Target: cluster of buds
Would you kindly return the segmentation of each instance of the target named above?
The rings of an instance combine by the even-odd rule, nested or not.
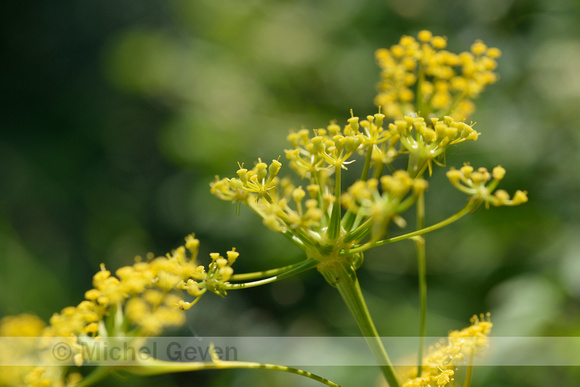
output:
[[[447,173],[447,177],[455,188],[471,196],[474,200],[485,203],[486,207],[490,205],[497,206],[514,206],[522,204],[528,201],[527,194],[525,191],[517,190],[511,200],[509,194],[503,190],[496,190],[496,187],[503,178],[506,172],[504,168],[500,166],[496,166],[491,173],[485,168],[481,167],[476,170],[468,164],[464,164],[459,170],[452,168]]]
[[[383,107],[384,114],[389,118],[400,119],[409,113],[418,112],[424,117],[450,115],[459,120],[465,120],[474,110],[472,99],[478,96],[488,85],[496,82],[498,78],[494,71],[497,66],[496,59],[502,54],[498,48],[489,48],[481,41],[476,41],[471,47],[471,51],[455,54],[445,50],[447,43],[444,37],[434,36],[428,31],[421,31],[416,38],[409,36],[403,36],[398,44],[394,45],[389,49],[379,49],[376,53],[376,58],[381,71],[380,91],[375,100],[376,104]]]
[[[401,120],[397,120],[393,123],[389,124],[389,129],[398,133],[402,146],[409,154],[409,170],[416,176],[421,174],[427,166],[431,175],[432,169],[432,162],[443,155],[449,145],[457,144],[469,140],[477,140],[479,134],[469,125],[463,122],[456,121],[450,116],[445,116],[442,120],[435,118],[429,119],[427,123],[423,117],[406,116]]]
[[[326,171],[328,176],[335,168],[341,168],[346,169],[347,161],[360,147],[366,139],[359,131],[358,117],[352,117],[342,131],[340,126],[333,122],[325,128],[314,129],[314,136],[312,136],[309,130],[303,129],[297,132],[290,133],[287,138],[293,149],[285,151],[287,159],[290,159],[290,167],[296,171],[302,177],[312,178],[317,176],[319,172]]]
[[[190,278],[186,280],[181,280],[176,286],[176,288],[186,290],[188,294],[196,298],[196,300],[200,297],[207,291],[214,293],[222,297],[226,296],[226,290],[228,282],[233,274],[232,266],[240,254],[234,248],[228,251],[225,258],[218,253],[210,253],[210,257],[212,261],[208,266],[207,272],[202,266],[198,266],[198,272]],[[196,302],[187,302],[181,299],[178,303],[181,310],[187,310]]]
[[[419,193],[427,188],[426,182],[411,176],[403,170],[391,175],[380,176],[386,158],[392,159],[406,151],[398,144],[401,136],[413,136],[411,132],[402,134],[393,126],[383,127],[384,114],[378,113],[361,122],[352,115],[342,128],[334,122],[323,128],[310,131],[305,129],[289,133],[288,139],[292,148],[285,151],[290,167],[302,178],[308,180],[304,188],[295,185],[287,178],[280,179],[278,175],[282,164],[274,159],[269,166],[259,160],[251,171],[241,167],[234,178],[217,178],[211,185],[211,192],[222,199],[244,203],[262,217],[265,225],[274,230],[288,235],[308,251],[312,257],[324,257],[330,251],[337,252],[359,242],[370,234],[373,241],[381,237],[392,219],[402,226],[404,222],[400,214],[413,204]],[[359,154],[365,159],[366,175],[343,193],[341,182],[341,175]],[[368,178],[370,166],[376,169],[377,178]],[[341,204],[347,210],[342,215]],[[365,195],[371,199],[365,201]],[[357,228],[358,232],[350,232]]]
[[[320,192],[319,185],[310,185],[306,186],[308,193],[308,199],[306,199],[306,192],[301,186],[297,187],[291,184],[290,179],[279,179],[277,176],[282,164],[277,160],[273,160],[269,166],[260,159],[253,169],[248,170],[241,166],[237,173],[238,177],[229,179],[217,179],[211,185],[211,193],[224,200],[237,201],[248,205],[263,218],[265,225],[276,231],[285,232],[300,229],[307,229],[319,227],[323,213],[318,207],[318,197],[322,195],[325,209],[332,204],[333,197]]]
[[[373,178],[366,181],[356,181],[342,197],[342,203],[347,210],[358,215],[354,225],[355,229],[363,220],[373,219],[373,225],[371,229],[371,240],[376,241],[383,237],[391,221],[401,227],[406,227],[406,222],[400,214],[414,204],[418,196],[424,192],[429,185],[425,179],[412,179],[407,171],[397,171],[391,175],[384,175],[378,180]]]
[[[453,377],[458,366],[466,365],[474,356],[482,352],[487,348],[489,340],[488,337],[493,326],[488,315],[473,316],[470,320],[472,325],[459,331],[451,331],[446,339],[428,348],[427,354],[424,360],[421,376],[416,377],[416,369],[414,366],[411,375],[407,375],[407,380],[402,387],[415,387],[444,386],[453,385]]]
[[[133,337],[137,344],[141,342],[139,338],[156,335],[168,326],[182,326],[185,322],[184,310],[188,309],[208,290],[223,297],[233,273],[232,265],[240,254],[233,249],[227,252],[227,259],[216,253],[209,254],[212,260],[207,269],[196,261],[199,241],[189,234],[185,244],[163,257],[150,256],[145,262],[137,256],[135,264],[118,269],[114,275],[101,264],[101,270],[94,275],[93,282],[94,288],[85,293],[85,299],[76,306],[70,306],[51,316],[48,327],[35,328],[35,335],[46,338],[46,343],[51,343],[51,338],[65,340],[75,364],[79,366],[84,363],[91,347],[111,337]],[[66,376],[65,367],[39,367],[27,371],[26,381],[31,385],[53,385],[49,383],[62,383]],[[183,290],[196,299],[192,302],[185,301],[182,296]],[[50,355],[52,351],[42,351],[44,345],[42,341],[34,351]],[[52,357],[47,363],[59,364]],[[75,376],[73,385],[80,379]]]
[[[211,192],[222,199],[246,204],[263,219],[264,224],[271,229],[284,234],[306,251],[311,258],[321,259],[343,253],[368,238],[372,244],[385,235],[391,222],[403,227],[405,222],[401,214],[412,206],[428,187],[427,182],[421,178],[428,169],[430,175],[434,162],[440,165],[449,146],[478,139],[479,134],[472,126],[448,116],[441,119],[406,116],[384,126],[384,114],[378,113],[361,122],[352,114],[343,128],[333,122],[325,128],[312,130],[302,129],[289,134],[288,139],[292,148],[285,151],[290,166],[301,178],[306,180],[305,189],[292,183],[290,179],[278,177],[283,164],[276,159],[269,165],[259,160],[250,171],[241,165],[235,178],[217,178],[211,185]],[[447,173],[451,182],[464,191],[492,205],[517,205],[526,201],[525,193],[519,190],[512,199],[503,191],[492,192],[503,175],[497,167],[494,171],[494,181],[488,184],[490,174],[483,174],[481,169],[472,176],[468,174],[470,166],[457,171],[453,169]],[[364,160],[362,176],[343,192],[341,174],[360,155]],[[401,155],[408,155],[407,170],[395,170],[390,174],[384,174],[385,167],[392,169],[391,162]]]

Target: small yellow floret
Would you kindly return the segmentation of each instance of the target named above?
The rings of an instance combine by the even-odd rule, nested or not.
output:
[[[481,40],[477,40],[471,47],[471,52],[475,55],[482,55],[487,51],[487,47]]]
[[[432,36],[432,34],[430,31],[426,30],[423,30],[418,33],[418,40],[425,43],[431,40]]]
[[[503,178],[505,175],[506,171],[503,167],[499,166],[495,166],[492,172],[492,174],[494,179],[499,180],[503,179]]]
[[[501,55],[501,50],[497,48],[493,47],[487,50],[487,56],[491,58],[496,59],[500,57]]]

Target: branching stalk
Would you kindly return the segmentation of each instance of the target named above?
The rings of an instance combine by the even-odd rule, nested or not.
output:
[[[475,209],[480,203],[470,200],[462,209],[453,215],[442,221],[430,226],[405,234],[395,237],[375,242],[366,243],[341,252],[340,256],[347,256],[356,253],[363,252],[371,248],[405,240],[413,237],[422,235],[436,230],[446,226],[458,220]]]
[[[298,267],[302,267],[308,260],[306,260],[294,264],[282,267],[256,272],[239,274],[235,274],[229,279],[232,281],[240,281],[260,279],[272,276],[277,276]]]
[[[284,271],[279,274],[266,278],[255,281],[242,283],[230,283],[224,284],[224,289],[228,290],[232,290],[255,287],[275,282],[282,279],[290,277],[312,268],[316,266],[318,262],[312,259],[308,259],[299,263],[299,264],[288,266],[288,270]]]

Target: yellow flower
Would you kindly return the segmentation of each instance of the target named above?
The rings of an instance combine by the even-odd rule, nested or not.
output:
[[[467,163],[463,167],[458,170],[452,168],[447,172],[447,176],[451,183],[459,190],[471,196],[474,200],[483,202],[488,208],[490,204],[494,206],[514,206],[522,204],[528,201],[527,192],[518,190],[511,199],[508,193],[503,190],[497,190],[495,189],[506,173],[505,169],[500,166],[495,167],[490,174],[486,168],[481,167],[476,170]]]
[[[8,364],[11,362],[16,362],[20,359],[24,360],[35,355],[38,350],[35,341],[25,338],[30,338],[39,337],[46,324],[37,316],[30,314],[23,314],[15,316],[6,316],[0,320],[0,337],[13,337],[14,339],[0,341],[0,364]],[[30,366],[0,366],[0,386],[18,386],[23,385],[26,375],[32,371],[34,367]]]
[[[479,135],[471,126],[455,120],[450,116],[446,116],[442,119],[432,118],[426,122],[423,117],[405,116],[403,120],[397,120],[393,123],[389,124],[389,130],[396,131],[399,135],[399,140],[404,148],[409,154],[409,163],[410,169],[416,177],[421,174],[426,167],[428,167],[430,175],[432,170],[432,162],[443,155],[449,145],[457,144],[469,140],[476,141]]]
[[[416,377],[416,367],[413,367],[402,387],[427,387],[436,386],[440,387],[451,385],[457,367],[463,365],[470,365],[470,359],[474,356],[482,352],[488,346],[488,336],[493,325],[490,321],[489,314],[484,316],[483,314],[479,316],[475,315],[470,319],[472,325],[459,331],[451,331],[447,339],[440,342],[429,348],[423,362],[422,372],[420,377]]]
[[[38,316],[30,314],[22,314],[15,316],[6,316],[0,320],[0,337],[34,337],[39,335],[46,325]]]
[[[440,118],[446,114],[460,121],[465,121],[474,110],[474,106],[471,100],[477,97],[488,85],[496,82],[498,78],[494,71],[497,66],[496,59],[502,54],[498,48],[488,48],[480,39],[471,46],[471,51],[457,55],[444,50],[446,46],[446,39],[424,30],[418,33],[417,40],[410,36],[403,36],[398,44],[394,45],[389,49],[381,49],[376,51],[376,59],[381,71],[381,79],[375,103],[382,108],[385,115],[390,118],[401,119],[406,115],[416,112],[426,119],[431,117]]]
[[[427,189],[428,183],[422,179],[412,179],[408,172],[399,170],[394,172],[393,175],[386,175],[381,177],[380,181],[376,179],[370,179],[366,181],[358,181],[354,183],[342,197],[343,205],[350,211],[363,218],[372,218],[374,222],[371,232],[371,239],[376,241],[380,239],[386,231],[389,223],[393,221],[401,227],[405,227],[406,222],[399,214],[403,212],[414,203],[418,195]]]
[[[184,311],[196,302],[187,302],[177,292],[185,289],[197,299],[208,290],[224,297],[227,282],[233,273],[231,266],[240,255],[233,249],[227,252],[227,260],[216,253],[211,254],[212,261],[206,269],[195,261],[199,242],[193,235],[188,235],[185,244],[164,257],[151,257],[143,262],[139,256],[133,265],[117,269],[115,277],[102,263],[100,270],[93,277],[94,288],[85,293],[85,300],[75,306],[66,307],[50,318],[50,325],[46,327],[38,318],[28,315],[4,318],[0,324],[0,334],[7,335],[54,337],[64,338],[71,352],[71,358],[78,367],[83,364],[88,354],[87,346],[114,336],[135,337],[160,334],[165,327],[183,325],[186,321]],[[72,386],[79,382],[80,375],[73,373],[66,375],[66,367],[51,366],[47,367],[24,367],[10,378],[20,380],[14,385],[21,385],[24,381],[32,386]],[[45,352],[47,340],[28,350],[32,353],[40,352],[42,356],[49,356],[51,362],[58,360],[51,357],[50,346]],[[0,351],[0,358],[4,352],[16,357],[15,350]],[[195,287],[197,292],[189,291]],[[3,380],[0,376],[0,385]]]

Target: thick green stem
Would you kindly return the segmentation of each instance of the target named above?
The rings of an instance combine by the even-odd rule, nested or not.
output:
[[[331,285],[337,288],[347,306],[355,319],[373,354],[390,387],[399,387],[400,383],[396,377],[391,361],[388,356],[371,317],[361,291],[354,267],[350,264],[350,260],[347,259],[339,261],[321,263],[318,268],[321,273]]]

